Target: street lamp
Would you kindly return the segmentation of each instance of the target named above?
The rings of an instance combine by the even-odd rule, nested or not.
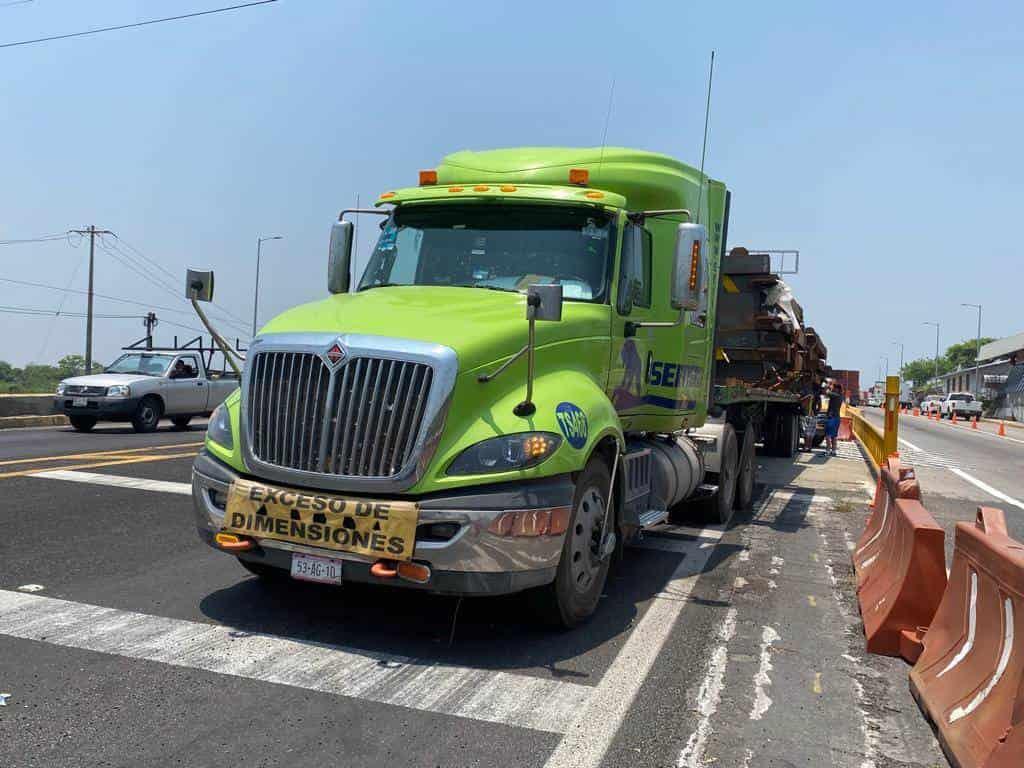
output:
[[[936,339],[934,376],[937,381],[939,374],[939,338],[940,326],[939,322],[924,321],[923,324],[927,325],[934,326],[936,330]]]
[[[257,320],[258,304],[261,250],[262,242],[272,240],[281,240],[283,236],[258,236],[255,284],[252,335],[254,339],[257,332]]]
[[[885,361],[885,365],[884,369],[885,373],[885,378],[887,378],[889,373],[889,359],[887,355],[881,355],[879,358]]]
[[[980,376],[980,358],[982,310],[982,304],[962,303],[961,306],[976,309],[978,317],[976,344],[975,377],[975,396],[981,400],[981,391],[982,390]]]

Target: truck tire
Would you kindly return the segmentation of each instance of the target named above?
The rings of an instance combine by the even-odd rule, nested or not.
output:
[[[740,449],[734,428],[730,424],[726,424],[723,430],[721,439],[722,443],[717,492],[699,507],[703,522],[718,525],[726,525],[731,519],[737,491]]]
[[[156,431],[163,409],[160,400],[154,396],[147,396],[142,399],[132,419],[132,423],[136,432],[143,433],[150,433]]]
[[[779,418],[780,422],[778,437],[777,454],[782,457],[787,458],[791,458],[796,454],[799,438],[798,416],[795,414],[781,414]]]
[[[173,425],[178,429],[186,429],[192,418],[191,414],[186,416],[175,416],[171,418]]]
[[[87,432],[91,431],[97,422],[96,417],[84,416],[70,416],[69,420],[74,430],[81,432]]]
[[[748,509],[752,503],[756,478],[756,454],[754,430],[748,426],[743,435],[742,446],[739,453],[737,480],[734,502],[734,508],[740,510]]]
[[[592,457],[577,479],[572,512],[564,540],[555,580],[537,592],[538,608],[546,622],[560,628],[571,629],[585,622],[596,610],[607,576],[611,558],[600,559],[601,534],[610,482],[610,474],[606,463],[598,457]],[[612,509],[611,524],[615,520]]]

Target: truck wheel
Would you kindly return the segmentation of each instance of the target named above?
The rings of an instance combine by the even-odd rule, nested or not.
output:
[[[178,429],[186,429],[188,426],[193,416],[176,416],[171,418],[173,425]]]
[[[136,432],[143,433],[149,433],[156,430],[163,410],[159,399],[153,396],[148,396],[143,398],[138,407],[135,414],[132,418],[132,423]]]
[[[568,630],[580,625],[592,615],[596,608],[604,587],[610,564],[610,558],[601,559],[601,533],[606,511],[607,498],[610,482],[609,468],[601,459],[596,457],[591,459],[577,479],[572,515],[566,532],[555,580],[538,592],[539,608],[548,623]],[[614,510],[610,520],[614,525]]]
[[[95,417],[83,416],[70,416],[69,420],[72,426],[76,431],[83,432],[90,432],[98,421]]]
[[[290,576],[285,570],[262,563],[245,560],[241,558],[236,558],[241,566],[254,575],[267,582],[279,581]]]
[[[753,428],[748,426],[744,433],[742,444],[739,456],[736,490],[734,502],[735,509],[743,510],[749,508],[753,500],[756,469],[756,454],[754,434]]]
[[[722,431],[721,444],[720,470],[718,474],[718,490],[713,496],[698,507],[704,522],[723,525],[728,523],[731,518],[737,492],[739,463],[739,446],[734,428],[727,423]]]
[[[796,414],[782,414],[780,417],[779,430],[779,434],[777,446],[778,449],[777,454],[785,458],[791,458],[796,454],[799,437],[798,422],[798,418]]]

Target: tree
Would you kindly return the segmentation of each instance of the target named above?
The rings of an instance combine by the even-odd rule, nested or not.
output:
[[[16,381],[17,370],[12,365],[5,361],[0,360],[0,382],[9,383]]]
[[[901,372],[902,379],[906,381],[912,381],[917,385],[921,385],[935,377],[936,366],[934,358],[923,358],[908,362],[904,366]],[[944,357],[939,359],[938,371],[940,375],[949,372],[949,361]]]
[[[85,360],[83,355],[67,355],[58,361],[58,367],[61,377],[66,378],[81,375],[85,372]]]
[[[976,357],[978,340],[968,340],[953,345],[948,348],[945,356],[949,362],[951,371],[961,368],[968,368],[974,364]],[[981,345],[992,342],[994,339],[983,336],[980,340]]]

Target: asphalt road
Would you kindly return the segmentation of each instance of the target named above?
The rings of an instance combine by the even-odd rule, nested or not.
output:
[[[838,460],[805,453],[797,463],[761,457],[760,497],[752,510],[739,513],[729,528],[674,525],[629,550],[610,578],[597,617],[579,630],[557,633],[536,624],[529,595],[462,601],[381,587],[261,583],[227,556],[201,545],[194,532],[188,490],[190,464],[202,435],[198,430],[138,435],[114,427],[84,436],[61,428],[0,432],[0,694],[0,766],[275,765],[581,767],[613,766],[760,767],[767,766],[936,766],[943,760],[907,692],[904,663],[863,654],[848,552],[864,523],[869,475],[852,445]]]
[[[976,431],[966,422],[933,421],[921,416],[900,416],[898,429],[899,447],[903,461],[914,466],[920,483],[925,506],[947,530],[947,550],[951,553],[953,525],[958,521],[973,521],[978,505],[993,506],[1004,510],[1010,535],[1024,542],[1024,429],[1008,426],[1005,437],[998,436],[996,423],[984,421]],[[883,411],[877,408],[863,408],[862,413],[881,430],[883,422]]]

